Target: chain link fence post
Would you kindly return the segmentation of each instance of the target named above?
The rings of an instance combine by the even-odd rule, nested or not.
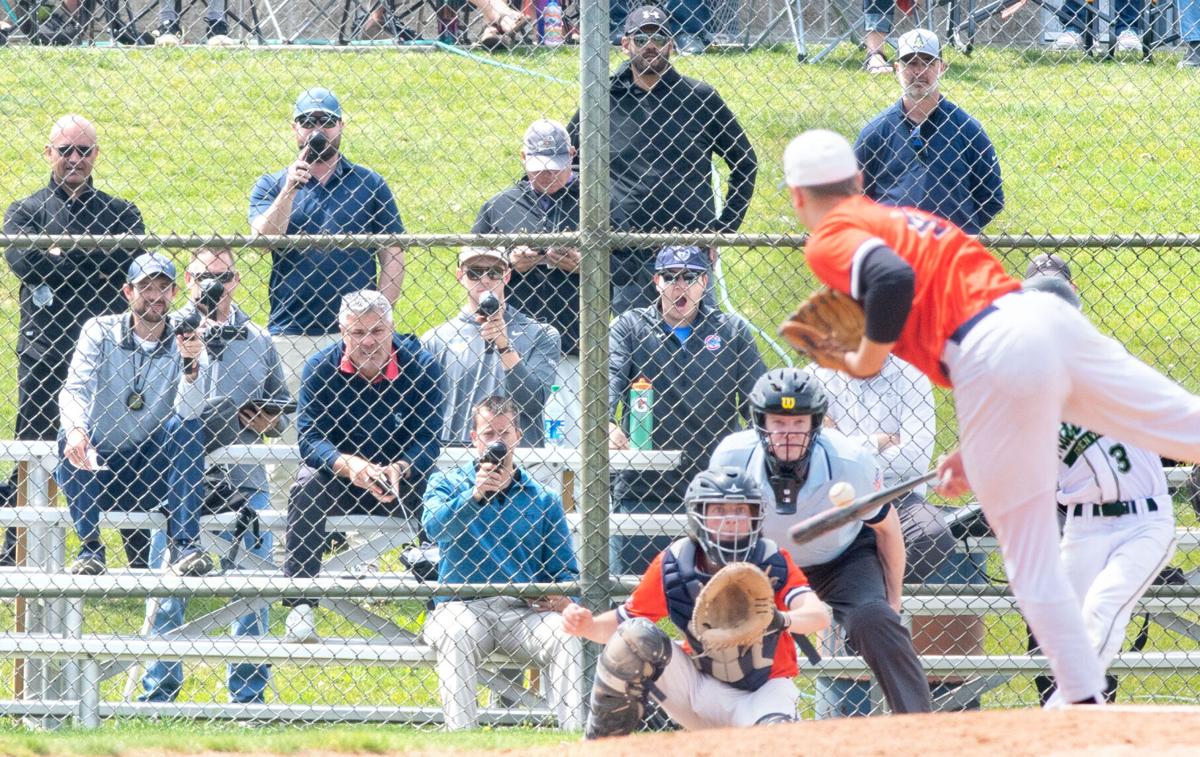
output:
[[[584,606],[597,613],[610,606],[608,405],[608,331],[610,300],[610,240],[609,113],[609,0],[596,0],[581,3],[580,108],[580,225],[581,279],[580,283],[582,468],[581,581]],[[596,647],[585,644],[584,671],[590,684],[596,657]]]

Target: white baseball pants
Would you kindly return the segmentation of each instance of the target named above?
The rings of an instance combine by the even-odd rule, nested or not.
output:
[[[674,721],[687,730],[751,726],[767,715],[781,713],[795,718],[798,690],[790,679],[774,678],[755,691],[747,691],[735,688],[699,671],[680,644],[674,643],[671,659],[661,675],[654,684],[663,695],[660,701],[664,710]]]

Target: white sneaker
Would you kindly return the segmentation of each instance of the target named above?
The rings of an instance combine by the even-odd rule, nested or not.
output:
[[[1081,34],[1071,31],[1063,31],[1053,43],[1050,49],[1059,52],[1079,51],[1083,49],[1083,42]]]
[[[239,45],[240,41],[229,36],[218,34],[209,38],[206,43],[208,47],[230,47]]]
[[[302,604],[294,607],[289,613],[285,622],[285,641],[295,643],[315,643],[320,641],[315,629],[315,610],[313,606],[308,604]]]
[[[156,30],[152,34],[154,37],[154,42],[155,46],[168,47],[173,47],[180,46],[182,41],[180,36],[169,32],[160,32]]]
[[[1131,30],[1125,30],[1118,35],[1115,46],[1115,52],[1142,52],[1142,39],[1137,33]]]

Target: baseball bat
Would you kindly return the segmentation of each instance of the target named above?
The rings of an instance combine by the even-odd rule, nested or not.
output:
[[[812,516],[791,527],[788,534],[796,544],[804,544],[828,532],[860,518],[863,514],[906,494],[916,488],[936,478],[938,473],[934,470],[925,474],[881,490],[857,498],[844,507],[835,507]]]

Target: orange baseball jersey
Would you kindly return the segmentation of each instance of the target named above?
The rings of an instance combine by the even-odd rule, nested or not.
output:
[[[977,240],[948,221],[919,209],[884,206],[861,195],[841,201],[814,229],[805,246],[805,258],[817,278],[832,288],[860,299],[858,275],[865,255],[880,244],[888,246],[916,272],[912,307],[905,326],[893,352],[922,371],[935,383],[947,387],[952,386],[940,363],[945,342],[957,328],[1001,296],[1021,288],[1018,281],[1006,273],[1001,263]]]
[[[630,597],[617,611],[621,622],[631,617],[643,617],[655,622],[668,616],[685,635],[684,649],[691,655],[697,642],[688,631],[698,589],[712,577],[699,572],[695,566],[696,547],[689,539],[681,539],[655,558]],[[794,678],[798,673],[796,647],[788,633],[775,632],[762,639],[761,649],[743,652],[749,659],[743,664],[730,666],[738,671],[736,676],[729,676],[724,672],[713,673],[720,679],[737,688],[755,690],[771,678]],[[799,594],[810,591],[807,579],[785,550],[781,550],[772,541],[762,539],[756,553],[749,561],[763,568],[776,588],[775,601],[777,609],[787,611],[790,602]],[[760,669],[754,662],[764,665]]]

